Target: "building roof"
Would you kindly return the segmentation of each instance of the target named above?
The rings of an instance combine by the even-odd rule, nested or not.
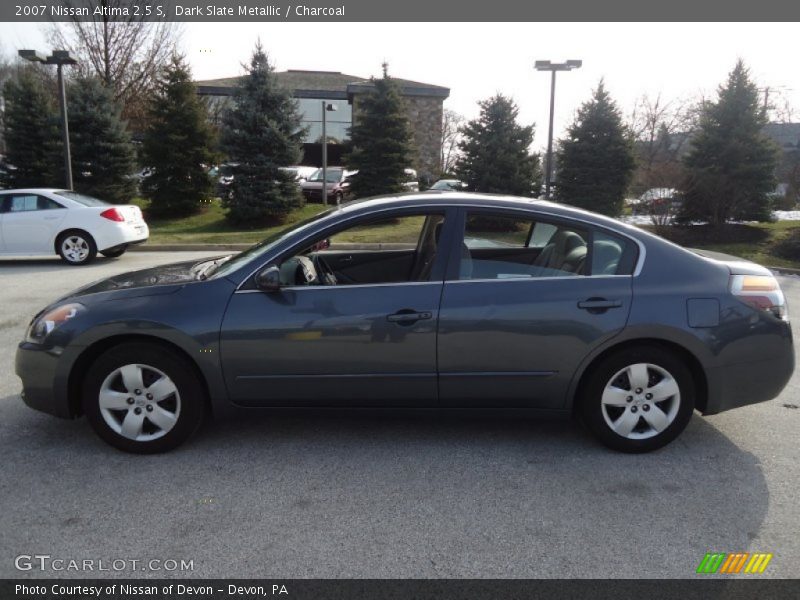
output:
[[[370,79],[338,72],[330,71],[290,70],[275,73],[277,83],[281,88],[291,91],[295,97],[322,98],[344,98],[367,91],[372,85]],[[404,95],[432,96],[444,98],[449,96],[450,88],[404,79],[392,78],[399,84]],[[196,81],[195,84],[198,88],[198,93],[202,95],[230,95],[241,76],[235,77]]]

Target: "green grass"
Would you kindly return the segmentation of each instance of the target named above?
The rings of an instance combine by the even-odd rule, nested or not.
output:
[[[284,228],[288,225],[309,218],[322,211],[326,208],[319,204],[309,204],[291,213],[285,223],[267,227],[244,229],[231,225],[225,218],[225,212],[217,199],[203,205],[202,211],[189,217],[163,219],[147,218],[150,229],[149,243],[156,244],[191,243],[199,244],[203,243],[226,244],[254,243]],[[147,201],[138,200],[134,202],[146,210]]]
[[[150,229],[150,244],[196,243],[230,244],[255,243],[295,222],[309,218],[325,210],[322,204],[309,204],[291,213],[284,223],[268,227],[245,229],[233,226],[226,221],[224,211],[217,199],[204,205],[202,211],[190,217],[170,219],[147,218]],[[773,254],[772,249],[773,244],[792,230],[800,228],[800,221],[781,221],[773,223],[740,225],[733,231],[732,238],[710,242],[706,231],[699,228],[683,228],[681,238],[674,240],[684,246],[726,253],[769,266],[800,268],[800,261],[784,259]],[[333,238],[332,243],[368,243],[373,242],[396,243],[415,243],[421,226],[421,216],[394,220],[388,223],[355,228]],[[509,241],[515,234],[498,232],[494,236],[500,241]],[[145,211],[148,203],[144,200],[135,200]],[[751,240],[746,242],[737,241],[741,236]]]

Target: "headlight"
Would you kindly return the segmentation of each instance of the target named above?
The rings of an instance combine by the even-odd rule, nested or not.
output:
[[[28,342],[40,344],[54,330],[83,311],[86,310],[84,306],[78,303],[70,303],[55,308],[43,314],[32,322],[26,333],[25,340]]]

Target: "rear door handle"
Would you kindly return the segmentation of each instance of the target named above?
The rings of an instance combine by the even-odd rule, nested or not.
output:
[[[401,325],[409,325],[421,320],[428,320],[432,318],[432,312],[417,312],[409,309],[405,309],[393,314],[387,316],[387,321],[397,323]]]
[[[622,305],[622,301],[618,299],[613,299],[611,300],[603,298],[590,298],[577,303],[578,308],[586,310],[590,312],[603,312],[607,309],[621,307]]]

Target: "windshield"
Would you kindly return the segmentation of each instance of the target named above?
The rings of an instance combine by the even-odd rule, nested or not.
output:
[[[204,272],[205,278],[212,278],[223,277],[237,269],[251,260],[256,260],[286,239],[333,213],[338,208],[331,208],[316,215],[272,234],[248,249],[222,262],[216,264]]]
[[[431,186],[431,190],[456,190],[459,186],[459,182],[455,180],[439,180]]]
[[[340,181],[342,175],[343,169],[339,168],[327,168],[326,181],[329,182],[336,182]],[[307,181],[312,182],[321,182],[323,177],[323,173],[322,169],[317,169],[308,179]]]
[[[96,198],[71,191],[65,190],[55,192],[55,194],[78,203],[84,206],[91,207],[109,206],[109,204]]]

